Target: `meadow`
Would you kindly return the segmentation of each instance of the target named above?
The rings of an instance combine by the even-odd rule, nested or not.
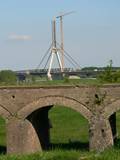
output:
[[[87,120],[78,113],[72,110],[65,107],[60,106],[54,106],[49,112],[49,117],[51,120],[52,127],[50,133],[51,145],[51,149],[47,151],[40,152],[34,153],[36,154],[24,155],[5,155],[6,145],[6,135],[5,122],[1,117],[0,120],[0,151],[1,155],[0,156],[0,160],[119,160],[120,158],[120,142],[119,138],[120,130],[120,112],[117,113],[117,125],[118,139],[114,147],[108,149],[101,153],[89,152],[88,147],[89,145],[88,124]]]
[[[105,83],[102,82],[101,84],[101,81],[97,79],[88,79],[90,78],[86,79],[88,78],[84,79],[86,78],[80,79],[71,79],[65,78],[62,80],[53,80],[51,81],[47,80],[39,79],[39,81],[30,81],[26,82],[26,81],[21,82],[9,83],[4,82],[0,82],[0,87],[36,87],[51,86],[69,86],[84,85],[101,85]]]

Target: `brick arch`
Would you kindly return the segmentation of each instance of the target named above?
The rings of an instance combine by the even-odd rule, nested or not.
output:
[[[60,105],[65,106],[74,110],[78,112],[90,122],[92,116],[93,116],[91,111],[87,108],[87,106],[80,102],[75,99],[69,97],[61,96],[46,96],[44,97],[40,97],[39,100],[34,101],[31,103],[27,105],[23,108],[17,112],[17,116],[23,119],[24,119],[33,112],[41,108],[48,106],[56,105]]]
[[[118,100],[117,100],[106,106],[103,111],[104,117],[108,119],[111,115],[120,110],[120,99]]]
[[[5,119],[7,119],[11,116],[13,115],[4,107],[4,106],[0,104],[0,116]]]

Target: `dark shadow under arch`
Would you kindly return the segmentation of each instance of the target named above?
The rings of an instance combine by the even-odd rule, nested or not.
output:
[[[6,154],[7,149],[6,144],[6,122],[4,118],[0,116],[0,154]]]
[[[111,127],[111,132],[112,136],[115,146],[119,143],[117,142],[120,141],[119,139],[118,141],[117,134],[116,117],[116,112],[120,111],[120,100],[118,99],[116,100],[104,108],[104,112],[103,112],[105,120],[106,119],[108,119]]]
[[[35,130],[35,131],[37,134],[39,142],[43,150],[44,148],[45,150],[49,148],[50,141],[48,140],[50,140],[49,129],[50,129],[49,126],[48,111],[50,110],[52,106],[45,106],[47,107],[40,108],[31,113],[26,119],[30,121],[28,122],[31,122],[32,125]]]

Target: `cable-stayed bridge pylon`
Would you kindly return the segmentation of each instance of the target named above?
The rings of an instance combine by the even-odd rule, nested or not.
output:
[[[51,73],[53,65],[55,61],[55,57],[56,58],[60,72],[61,72],[61,74],[65,73],[65,63],[64,59],[66,59],[73,67],[74,65],[74,68],[80,69],[80,67],[78,63],[71,57],[73,56],[71,56],[66,52],[64,48],[63,33],[63,16],[73,13],[71,12],[67,12],[69,13],[62,14],[58,16],[53,18],[52,23],[52,44],[51,42],[50,46],[47,51],[42,58],[38,66],[37,65],[37,69],[39,69],[43,63],[45,61],[46,61],[44,67],[42,68],[46,69],[47,67],[47,76],[49,80],[52,80],[52,75]],[[56,18],[60,18],[60,30],[61,44],[58,43],[56,37]]]

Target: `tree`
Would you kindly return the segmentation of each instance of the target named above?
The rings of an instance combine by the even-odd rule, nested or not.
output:
[[[12,71],[10,70],[3,70],[1,71],[0,72],[0,82],[11,83],[15,83],[17,80],[16,74]]]
[[[111,82],[109,83],[115,82],[119,82],[120,80],[120,70],[113,70],[112,63],[113,65],[113,61],[111,60],[110,59],[109,63],[105,69],[105,71],[101,74],[98,76],[98,79],[103,82]]]
[[[97,77],[99,78],[98,79],[102,80],[100,81],[109,82],[113,82],[113,76],[112,67],[113,61],[111,60],[110,59],[109,63],[105,69],[105,71]]]

